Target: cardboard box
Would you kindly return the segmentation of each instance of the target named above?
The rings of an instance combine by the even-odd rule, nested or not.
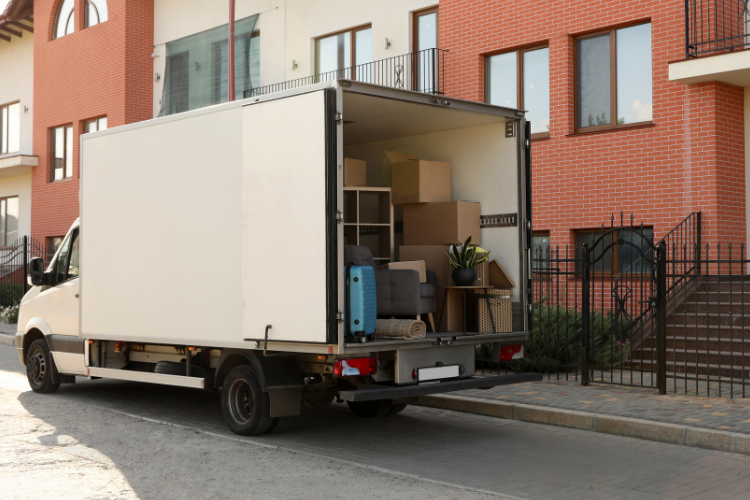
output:
[[[489,262],[489,284],[500,289],[511,289],[515,287],[515,283],[514,281],[500,263],[498,259]]]
[[[448,258],[446,253],[450,245],[419,245],[415,246],[400,246],[399,249],[400,262],[415,261],[424,261],[426,270],[433,271],[436,275],[438,286],[446,286],[448,282],[447,270]]]
[[[413,155],[391,151],[385,151],[392,164],[392,204],[406,204],[451,201],[450,163],[420,160]]]
[[[428,203],[404,205],[403,210],[404,238],[405,245],[438,245],[445,244],[450,245],[457,241],[464,242],[470,235],[472,239],[472,244],[481,245],[480,221],[480,204],[466,201],[447,201],[449,202]]]
[[[344,181],[343,185],[346,187],[351,186],[367,186],[367,168],[366,161],[349,158],[344,158]]]
[[[391,262],[386,264],[382,267],[389,269],[399,269],[414,270],[418,272],[420,277],[420,283],[427,283],[426,272],[426,265],[424,260],[413,260],[411,261]]]

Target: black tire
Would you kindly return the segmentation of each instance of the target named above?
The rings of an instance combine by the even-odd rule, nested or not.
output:
[[[230,429],[238,435],[251,436],[260,435],[267,431],[274,421],[270,416],[270,404],[268,394],[263,392],[260,387],[255,370],[249,365],[242,365],[234,368],[229,372],[223,384],[221,398],[222,408],[225,420]]]
[[[175,375],[186,376],[186,365],[182,363],[178,362],[168,361],[158,361],[154,368],[154,373],[161,374]]]
[[[396,404],[398,405],[393,405],[387,413],[387,415],[395,415],[399,413],[404,410],[407,406],[407,404]]]
[[[390,400],[380,400],[376,401],[372,401],[358,402],[346,401],[350,409],[356,416],[364,418],[376,418],[385,415],[392,408],[392,404]]]
[[[270,426],[266,432],[267,434],[274,433],[278,433],[284,431],[289,425],[291,421],[291,417],[273,417],[272,422]]]
[[[31,387],[34,392],[46,394],[55,392],[59,387],[60,383],[53,383],[52,378],[54,367],[54,361],[47,345],[46,340],[42,338],[33,342],[29,348],[26,360],[26,368],[27,378]]]

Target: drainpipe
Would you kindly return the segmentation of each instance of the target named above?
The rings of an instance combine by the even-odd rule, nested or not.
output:
[[[235,13],[235,0],[229,0],[229,28],[228,51],[228,101],[234,101],[235,97],[235,70],[234,61],[235,47],[234,43]]]

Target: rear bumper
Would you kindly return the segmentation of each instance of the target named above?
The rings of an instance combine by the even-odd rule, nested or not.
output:
[[[386,386],[376,387],[370,386],[366,389],[350,391],[343,391],[339,393],[341,399],[347,401],[368,401],[406,398],[471,389],[495,387],[495,386],[537,381],[542,381],[542,374],[530,373],[515,374],[485,377],[474,377],[463,379],[398,387]]]

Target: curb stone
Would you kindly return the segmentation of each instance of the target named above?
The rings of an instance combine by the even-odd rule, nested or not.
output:
[[[9,334],[0,333],[0,345],[15,345],[15,336],[7,335]]]
[[[750,455],[750,435],[631,418],[515,403],[504,402],[453,395],[436,395],[434,396],[420,396],[417,405],[499,418],[564,427],[619,436],[712,450]]]

